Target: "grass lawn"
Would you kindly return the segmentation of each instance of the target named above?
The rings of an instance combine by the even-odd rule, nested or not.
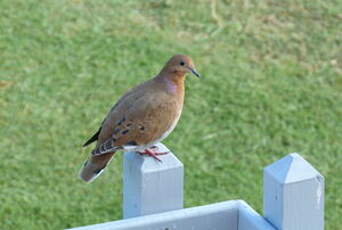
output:
[[[121,201],[122,193],[121,172],[122,154],[118,154],[104,174],[91,184],[84,184],[76,175],[93,146],[82,150],[81,145],[96,130],[110,107],[127,89],[154,76],[169,57],[179,52],[191,55],[204,79],[189,76],[186,81],[186,101],[182,117],[176,129],[164,143],[185,163],[185,207],[232,199],[244,199],[260,212],[262,208],[262,168],[290,152],[298,152],[316,167],[326,178],[326,230],[340,230],[342,225],[342,62],[342,2],[337,0],[273,0],[213,1],[167,0],[129,1],[109,0],[98,1],[84,0],[0,0],[0,7],[0,173],[0,229],[59,229],[103,222],[121,218]]]

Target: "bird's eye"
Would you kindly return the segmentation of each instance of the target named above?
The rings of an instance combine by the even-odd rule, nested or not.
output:
[[[180,63],[181,66],[184,66],[185,64],[182,60]]]

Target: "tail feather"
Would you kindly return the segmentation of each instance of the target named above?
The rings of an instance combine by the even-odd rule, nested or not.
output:
[[[88,145],[97,140],[98,140],[99,133],[101,132],[102,127],[100,127],[96,133],[83,144],[83,148],[84,147]]]
[[[95,156],[91,156],[84,164],[80,172],[80,178],[86,182],[90,182],[97,178],[104,170],[107,165],[111,160],[115,152],[111,152],[103,155]]]

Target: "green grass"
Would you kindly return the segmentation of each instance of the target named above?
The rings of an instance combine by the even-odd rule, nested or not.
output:
[[[185,207],[232,199],[244,199],[261,213],[262,206],[262,168],[290,152],[298,152],[314,165],[326,178],[326,229],[337,230],[342,227],[342,76],[341,40],[342,36],[342,4],[339,0],[229,1],[214,1],[166,0],[132,1],[107,0],[101,1],[79,0],[40,1],[36,0],[1,0],[0,5],[0,158],[0,229],[57,229],[103,222],[121,218],[121,200],[122,194],[121,171],[122,154],[118,154],[104,174],[91,184],[85,184],[77,178],[77,172],[92,148],[81,149],[81,145],[97,128],[110,107],[127,89],[157,74],[164,62],[173,54],[184,53],[192,57],[204,78],[199,80],[189,76],[186,83],[187,96],[182,117],[176,129],[164,143],[185,163]]]

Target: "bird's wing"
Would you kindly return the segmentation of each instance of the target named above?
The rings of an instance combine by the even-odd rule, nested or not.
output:
[[[105,119],[102,121],[101,125],[96,133],[86,141],[83,145],[83,147],[85,147],[94,142],[98,140],[99,136],[100,133],[103,125],[108,118],[111,118],[111,112],[112,114],[114,110],[124,102],[127,103],[126,100],[126,98],[128,98],[138,90],[139,92],[139,87],[140,89],[142,85],[145,85],[143,84],[140,86],[138,86],[130,90],[119,99],[110,110]],[[147,81],[145,84],[148,83]]]
[[[93,155],[100,155],[132,146],[143,146],[148,144],[161,137],[173,124],[180,111],[177,107],[178,103],[172,99],[173,97],[153,86],[153,81],[152,83],[141,85],[144,87],[138,87],[124,96],[113,108],[108,115],[103,124],[100,132],[98,145],[92,152]]]

